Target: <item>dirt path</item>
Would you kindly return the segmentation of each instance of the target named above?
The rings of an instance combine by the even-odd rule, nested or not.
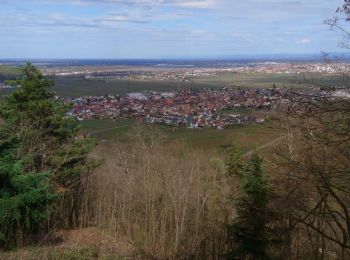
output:
[[[103,130],[98,130],[87,133],[87,136],[90,137],[93,135],[100,133],[111,131],[117,129],[127,127],[131,125],[124,125],[120,126],[111,128],[101,129]]]
[[[244,154],[243,157],[247,157],[252,155],[255,152],[259,151],[263,149],[274,145],[278,143],[288,136],[289,135],[285,135],[283,136],[282,136],[269,142],[270,143],[267,143],[259,147]]]

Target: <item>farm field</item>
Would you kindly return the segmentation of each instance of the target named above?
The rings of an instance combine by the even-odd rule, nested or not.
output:
[[[11,66],[4,65],[0,65],[0,76],[5,76],[9,75],[13,76],[17,76],[21,74],[21,72],[20,68]]]
[[[189,82],[164,81],[148,80],[143,81],[139,80],[124,80],[109,78],[101,78],[85,79],[82,77],[60,77],[54,78],[55,84],[53,89],[58,95],[66,97],[93,96],[99,96],[107,94],[115,95],[113,94],[124,95],[131,92],[141,92],[149,90],[154,91],[167,91],[174,90],[212,88],[237,87],[270,88],[274,86],[278,87],[297,88],[306,88],[311,87],[317,84],[329,86],[335,86],[344,85],[344,80],[342,75],[321,74],[288,74],[248,73],[225,73],[214,76],[208,76],[192,77]],[[10,89],[0,90],[0,98],[11,92]]]
[[[55,79],[55,84],[54,89],[59,95],[75,97],[80,96],[93,96],[109,94],[117,94],[121,95],[132,92],[140,92],[148,90],[159,91],[181,90],[191,88],[195,89],[208,88],[239,87],[270,88],[274,86],[292,88],[306,88],[317,84],[331,86],[336,86],[343,85],[343,77],[340,75],[329,75],[309,74],[305,75],[297,74],[278,74],[256,73],[235,74],[231,73],[227,73],[214,76],[208,76],[194,77],[188,82],[164,81],[153,81],[147,80],[143,81],[137,80],[121,80],[110,78],[90,79],[86,80],[80,77],[73,78],[63,77]]]
[[[218,130],[214,129],[201,129],[175,128],[159,125],[149,125],[139,124],[134,120],[121,120],[115,122],[111,120],[91,120],[89,121],[84,121],[80,123],[81,131],[98,140],[107,145],[114,140],[127,142],[139,135],[147,136],[152,135],[154,139],[168,143],[183,142],[192,148],[215,152],[230,146],[234,145],[240,148],[243,153],[253,150],[282,136],[285,134],[283,130],[275,127],[269,123],[262,125],[253,125],[243,126],[233,129]]]
[[[194,77],[193,82],[197,84],[206,84],[215,86],[219,84],[223,87],[228,87],[237,86],[244,87],[265,88],[269,88],[275,85],[278,87],[291,87],[296,88],[309,87],[316,84],[326,85],[331,86],[335,86],[343,84],[343,79],[341,75],[331,74],[323,74],[307,73],[303,74],[273,73],[225,73],[213,76],[208,76]]]

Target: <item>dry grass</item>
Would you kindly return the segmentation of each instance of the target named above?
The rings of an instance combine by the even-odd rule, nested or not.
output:
[[[24,247],[14,251],[4,252],[0,252],[0,260],[35,260],[39,259],[62,260],[73,260],[114,259],[136,259],[141,258],[136,255],[133,247],[127,242],[114,239],[96,228],[85,228],[87,229],[82,229],[66,231],[61,231],[56,234],[57,238],[60,242],[52,244],[39,245],[28,247]]]

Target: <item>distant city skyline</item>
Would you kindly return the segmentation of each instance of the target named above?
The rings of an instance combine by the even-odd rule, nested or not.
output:
[[[324,52],[347,52],[338,45],[342,38],[342,34],[329,28],[323,21],[334,16],[336,8],[342,4],[343,0],[246,0],[242,1],[224,0],[58,0],[1,0],[0,5],[0,59],[13,58],[47,58],[98,59],[177,58],[197,58],[245,56],[283,54],[315,54]]]

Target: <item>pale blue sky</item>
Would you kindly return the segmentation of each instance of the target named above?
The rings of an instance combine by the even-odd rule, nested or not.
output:
[[[182,57],[212,57],[219,56],[292,53],[313,53],[343,51],[338,46],[342,36],[339,32],[332,31],[324,23],[324,19],[334,17],[336,8],[341,5],[342,0],[0,0],[0,58],[137,58]]]

